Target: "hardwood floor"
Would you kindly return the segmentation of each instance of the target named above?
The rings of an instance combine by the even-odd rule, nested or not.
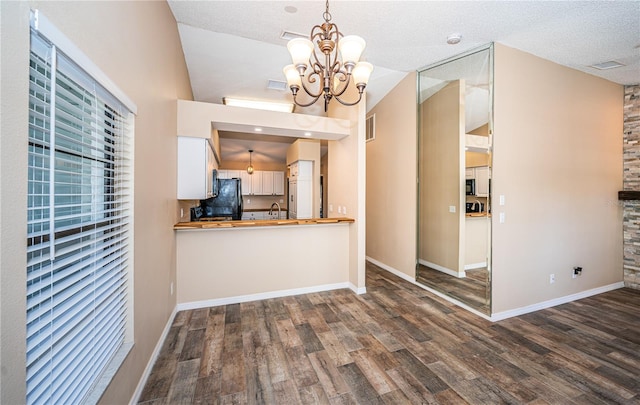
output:
[[[432,288],[458,300],[479,311],[486,314],[490,314],[490,309],[489,305],[490,297],[490,285],[489,274],[486,268],[473,270],[466,270],[466,278],[458,278],[420,264],[418,267],[418,273],[417,282],[428,287]]]
[[[187,311],[178,313],[140,399],[141,404],[499,404],[636,404],[640,403],[640,291],[621,289],[552,308],[494,323],[489,322],[389,273],[367,264],[367,294],[359,296],[346,289]]]

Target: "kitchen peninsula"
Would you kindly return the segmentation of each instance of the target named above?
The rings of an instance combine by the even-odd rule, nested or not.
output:
[[[176,255],[177,269],[177,301],[179,310],[232,303],[341,288],[354,288],[349,282],[349,227],[355,220],[348,218],[318,218],[302,220],[209,221],[179,223],[175,225],[177,249]]]
[[[208,170],[241,170],[226,163],[222,166],[215,159],[220,147],[218,130],[252,132],[255,126],[280,136],[293,136],[299,138],[287,152],[289,192],[293,181],[306,179],[297,178],[294,163],[304,160],[312,162],[311,177],[313,188],[309,216],[303,215],[301,202],[294,204],[291,195],[285,194],[290,219],[248,219],[228,221],[204,221],[190,222],[185,215],[201,198],[180,198],[180,221],[174,227],[176,238],[176,284],[177,310],[205,307],[343,288],[348,288],[359,293],[364,292],[364,251],[357,236],[362,226],[362,217],[355,208],[348,176],[342,172],[338,159],[353,139],[351,122],[343,119],[261,111],[247,111],[242,108],[179,100],[177,137],[201,138],[202,150],[213,149],[214,153],[198,154],[212,161]],[[327,179],[332,185],[328,199],[342,209],[344,215],[348,206],[355,219],[332,217],[332,209],[328,210],[329,218],[320,218],[320,156],[312,157],[308,155],[312,140],[305,138],[308,131],[314,138],[328,141],[330,148],[328,166],[335,167],[340,176]],[[198,183],[203,195],[208,196],[209,180],[202,174]],[[282,205],[279,191],[274,198]],[[264,170],[284,171],[276,167]],[[243,212],[249,205],[247,196]],[[264,208],[262,201],[256,209]],[[298,219],[290,217],[293,211]]]

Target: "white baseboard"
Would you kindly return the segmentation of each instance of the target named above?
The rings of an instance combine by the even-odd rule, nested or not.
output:
[[[415,284],[415,273],[413,279],[411,276],[396,269],[383,263],[368,256],[366,256],[366,260],[375,265],[407,281]]]
[[[492,314],[491,319],[493,321],[498,321],[513,317],[563,304],[592,296],[624,287],[624,282],[619,282],[604,286],[561,297],[527,306],[501,312]]]
[[[230,297],[192,302],[181,303],[177,305],[177,310],[180,311],[225,305],[275,298],[311,293],[346,288],[350,289],[357,293],[360,293],[357,288],[348,282],[341,283],[329,284],[307,287],[293,289],[273,291],[269,292]]]
[[[366,260],[379,267],[409,282],[465,309],[489,321],[494,322],[529,313],[585,298],[624,287],[624,282],[619,282],[562,297],[523,307],[488,315],[478,311],[464,303],[430,287],[418,283],[408,275],[394,268],[367,256]]]
[[[464,278],[466,277],[466,273],[464,271],[460,272],[429,262],[418,258],[418,262],[424,266],[428,267],[452,276],[458,278]]]
[[[359,295],[367,293],[366,292],[366,286],[364,287],[357,288],[354,284],[349,282],[349,289],[350,289],[355,293]]]
[[[486,262],[480,262],[478,263],[474,263],[465,265],[464,268],[466,270],[471,270],[476,269],[488,267]]]
[[[157,343],[139,381],[137,386],[131,399],[129,405],[136,405],[139,401],[140,397],[158,357],[173,323],[174,318],[177,313],[177,305],[173,310]]]

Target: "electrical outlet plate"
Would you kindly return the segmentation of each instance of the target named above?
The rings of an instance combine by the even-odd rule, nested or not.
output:
[[[550,285],[551,284],[555,283],[555,274],[550,274],[549,281]]]

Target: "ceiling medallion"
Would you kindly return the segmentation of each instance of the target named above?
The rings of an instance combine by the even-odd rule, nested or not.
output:
[[[325,112],[330,101],[334,98],[344,105],[349,106],[357,104],[361,99],[373,68],[369,62],[359,62],[359,58],[366,45],[365,41],[361,37],[353,35],[345,36],[339,31],[337,25],[330,22],[332,17],[329,11],[329,0],[326,1],[326,11],[322,14],[325,22],[320,25],[316,25],[311,29],[310,39],[298,38],[289,41],[287,47],[291,55],[293,64],[286,66],[283,70],[287,79],[287,83],[293,95],[293,100],[296,105],[306,107],[315,103],[323,95]],[[346,91],[352,80],[359,92],[359,98],[353,102],[347,102],[340,98]],[[300,87],[313,99],[309,103],[298,102],[297,97]]]

